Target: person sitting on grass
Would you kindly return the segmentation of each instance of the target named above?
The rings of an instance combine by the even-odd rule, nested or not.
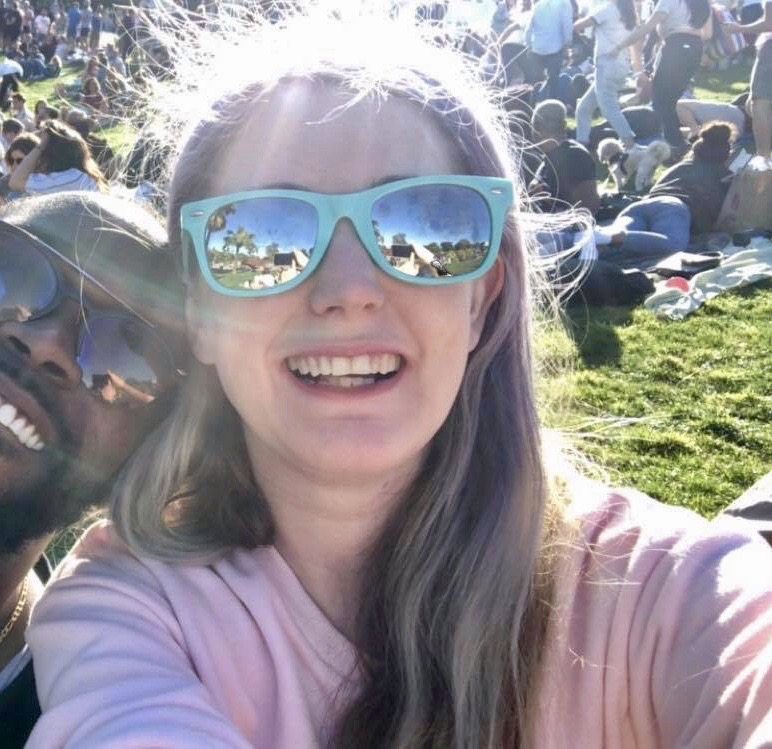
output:
[[[636,268],[647,270],[672,253],[687,249],[692,235],[704,234],[711,231],[719,215],[733,175],[726,165],[736,132],[729,123],[711,123],[701,129],[686,158],[663,173],[647,196],[625,208],[607,230],[614,238],[609,246],[600,248],[600,257],[623,268]]]
[[[10,189],[18,192],[35,193],[81,190],[106,190],[105,180],[99,168],[90,155],[87,144],[77,132],[64,123],[50,120],[41,128],[40,143],[25,158],[10,177],[9,184]]]
[[[24,132],[24,128],[21,122],[12,117],[11,118],[5,119],[0,127],[0,145],[2,148],[3,152],[7,151],[12,141],[19,135]]]
[[[82,89],[78,97],[79,101],[95,113],[105,114],[108,110],[108,103],[102,92],[98,79],[95,77],[89,77],[84,80]]]
[[[4,159],[5,165],[5,174],[0,180],[0,197],[6,202],[10,201],[22,196],[23,193],[10,190],[8,183],[10,177],[28,154],[40,143],[39,138],[35,135],[31,133],[22,133],[13,140],[5,153]]]
[[[15,92],[11,97],[11,113],[12,117],[21,123],[26,131],[31,131],[35,129],[34,114],[28,110],[26,106],[26,97],[20,92]]]
[[[597,171],[594,159],[585,147],[567,136],[567,109],[561,101],[549,99],[539,103],[534,109],[531,119],[533,141],[544,155],[529,186],[529,191],[542,211],[550,213],[563,211],[573,208],[586,208],[593,217],[597,212],[600,201],[598,192]]]

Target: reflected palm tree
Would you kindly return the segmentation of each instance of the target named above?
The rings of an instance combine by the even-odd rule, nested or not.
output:
[[[245,229],[242,225],[236,229],[227,231],[223,239],[222,245],[223,249],[232,247],[234,251],[236,258],[243,247],[247,254],[251,255],[257,253],[257,247],[255,243],[254,234]]]
[[[213,232],[223,231],[227,223],[227,216],[235,214],[235,208],[234,204],[228,204],[216,210],[209,218],[206,223],[205,232],[205,247],[209,247],[209,241]]]

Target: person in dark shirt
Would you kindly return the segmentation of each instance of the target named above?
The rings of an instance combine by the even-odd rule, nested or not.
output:
[[[39,714],[31,657],[23,638],[31,607],[41,593],[46,571],[42,555],[54,533],[78,519],[85,509],[102,501],[115,473],[141,441],[165,417],[174,400],[185,358],[182,329],[182,288],[166,246],[164,229],[135,203],[97,193],[72,193],[21,199],[7,205],[0,214],[0,434],[0,743],[4,749],[22,748]],[[79,255],[83,272],[74,271],[76,251],[87,249],[89,253]]]
[[[3,12],[4,20],[4,25],[3,48],[7,50],[13,50],[18,39],[21,33],[22,19],[21,13],[19,12],[17,3],[13,0]]]
[[[623,210],[613,225],[612,233],[619,232],[622,242],[603,249],[602,258],[618,263],[622,267],[637,267],[643,269],[656,265],[660,260],[677,251],[686,249],[691,236],[711,231],[720,213],[732,176],[726,165],[734,136],[733,127],[727,123],[712,123],[702,128],[687,158],[667,170],[659,179],[646,197]]]
[[[573,207],[587,209],[593,217],[598,211],[599,201],[595,161],[586,148],[577,142],[567,137],[566,126],[567,109],[561,101],[550,99],[538,104],[533,111],[531,125],[534,141],[544,155],[529,185],[529,192],[541,211],[553,213]]]

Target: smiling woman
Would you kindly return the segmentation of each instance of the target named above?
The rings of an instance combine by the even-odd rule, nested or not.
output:
[[[769,566],[769,549],[735,525],[716,526],[630,492],[613,492],[563,471],[543,448],[532,383],[530,262],[518,223],[516,158],[504,119],[463,59],[423,38],[405,19],[339,12],[264,24],[221,17],[217,32],[180,29],[177,88],[184,97],[184,137],[172,170],[168,218],[187,288],[187,330],[196,360],[173,418],[139,451],[118,482],[112,498],[112,522],[90,530],[36,610],[30,634],[44,714],[30,747],[74,745],[387,748],[708,746],[754,745],[769,706],[770,590],[742,570]],[[233,85],[194,114],[192,84],[214,78]],[[248,52],[250,65],[229,66]]]

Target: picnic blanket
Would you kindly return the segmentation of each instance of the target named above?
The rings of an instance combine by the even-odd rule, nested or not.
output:
[[[710,299],[725,291],[741,287],[767,279],[772,279],[772,241],[758,236],[745,248],[730,247],[723,251],[730,256],[717,267],[697,274],[687,283],[680,284],[683,288],[666,281],[657,285],[657,290],[645,300],[644,305],[658,317],[673,320],[682,320]]]

